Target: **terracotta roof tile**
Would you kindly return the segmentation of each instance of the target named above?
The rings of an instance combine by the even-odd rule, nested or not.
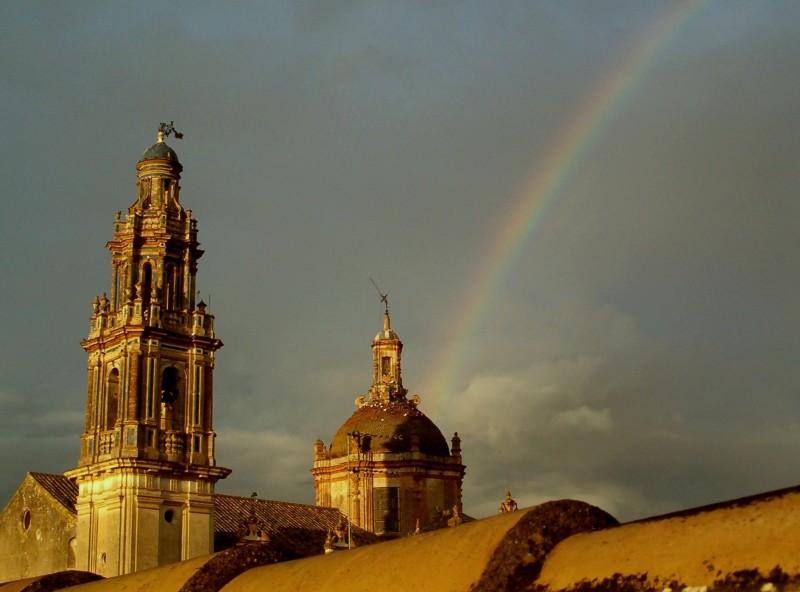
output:
[[[307,556],[321,553],[329,530],[334,530],[343,515],[335,508],[271,500],[255,499],[255,511],[258,522],[262,524],[274,546],[294,556]],[[250,516],[253,499],[246,497],[216,494],[215,499],[215,546],[218,551],[227,548],[238,542],[239,533]],[[28,474],[70,512],[76,513],[77,485],[66,476],[32,472]],[[357,546],[377,542],[381,539],[375,535],[358,527],[352,526],[353,544]]]
[[[76,483],[64,476],[33,472],[27,473],[35,480],[52,496],[70,512],[76,513],[75,505],[78,493],[78,487]]]
[[[449,457],[450,452],[446,439],[434,422],[409,401],[393,401],[389,402],[371,401],[354,412],[337,431],[330,446],[330,456],[335,458],[347,455],[347,433],[359,432],[363,434],[361,446],[363,452],[398,453],[410,451],[415,438],[422,453],[439,457]]]
[[[250,516],[251,509],[255,503],[256,518],[274,544],[298,556],[308,556],[322,553],[328,531],[335,528],[342,516],[338,509],[334,508],[270,500],[256,499],[254,503],[252,498],[216,494],[215,499],[215,545],[217,550],[228,547],[236,542],[239,533]],[[375,535],[358,527],[351,526],[354,546],[374,543],[382,540]]]

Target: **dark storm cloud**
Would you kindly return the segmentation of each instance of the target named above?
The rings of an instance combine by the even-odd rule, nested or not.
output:
[[[107,242],[114,214],[133,202],[136,162],[163,120],[174,120],[186,139],[172,142],[184,165],[182,201],[198,218],[204,254],[197,285],[210,301],[225,346],[218,354],[215,381],[218,462],[235,470],[219,491],[309,502],[314,498],[309,470],[314,439],[329,440],[370,384],[371,337],[380,325],[380,308],[369,277],[390,293],[394,326],[404,340],[404,382],[415,394],[443,347],[461,347],[466,352],[462,375],[448,393],[422,393],[422,408],[449,434],[460,431],[468,472],[464,489],[467,512],[479,516],[494,512],[507,486],[522,504],[558,497],[582,497],[626,519],[795,483],[798,403],[798,219],[799,78],[798,8],[795,3],[708,2],[697,6],[653,61],[557,200],[541,231],[530,237],[469,343],[452,343],[454,316],[474,285],[477,266],[526,181],[579,111],[654,22],[676,6],[670,3],[461,3],[310,2],[224,5],[184,3],[130,5],[7,3],[0,8],[1,179],[0,219],[3,350],[0,356],[0,412],[4,416],[2,462],[9,476],[0,489],[6,500],[26,470],[66,471],[76,460],[85,392],[85,355],[78,342],[87,333],[91,299],[109,286]]]

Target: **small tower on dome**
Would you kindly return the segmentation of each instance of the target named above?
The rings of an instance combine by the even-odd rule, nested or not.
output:
[[[337,431],[328,449],[320,439],[314,443],[314,460],[311,472],[314,477],[316,506],[335,506],[354,524],[377,534],[389,537],[405,536],[419,529],[428,530],[446,525],[447,516],[461,512],[461,491],[465,469],[462,463],[460,439],[456,433],[451,451],[441,431],[418,407],[421,400],[417,395],[410,398],[402,380],[401,365],[402,342],[391,326],[387,295],[379,291],[384,306],[383,326],[372,341],[373,371],[372,383],[366,395],[355,398],[357,409]]]
[[[197,223],[180,202],[180,176],[183,168],[175,151],[164,142],[166,136],[182,137],[172,124],[160,124],[156,141],[137,162],[137,194],[125,217],[116,212],[113,237],[106,245],[111,255],[110,292],[94,299],[88,337],[81,344],[89,356],[85,424],[77,467],[65,473],[78,484],[76,568],[110,577],[206,554],[213,551],[213,499],[215,483],[231,471],[216,465],[212,422],[214,353],[223,345],[214,333],[214,317],[202,302],[196,303],[196,278],[198,262],[203,253],[197,239]]]
[[[401,371],[401,357],[403,345],[396,333],[391,328],[388,300],[388,295],[381,294],[381,300],[385,307],[383,319],[383,329],[377,333],[372,343],[373,357],[373,380],[372,385],[368,392],[370,400],[390,402],[406,401],[407,390],[403,387]]]

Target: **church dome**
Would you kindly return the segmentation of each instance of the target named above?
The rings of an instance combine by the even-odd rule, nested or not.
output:
[[[148,160],[168,160],[180,164],[176,152],[170,147],[162,141],[159,141],[145,151],[139,162],[142,162]]]
[[[391,453],[411,452],[413,447],[418,447],[419,452],[430,456],[447,457],[451,455],[446,439],[436,425],[412,403],[406,400],[389,402],[379,401],[371,401],[359,408],[338,430],[331,443],[330,454],[335,457],[347,455],[347,433],[362,433],[362,452]]]
[[[398,335],[390,328],[385,328],[377,333],[373,341],[384,340],[399,340]]]

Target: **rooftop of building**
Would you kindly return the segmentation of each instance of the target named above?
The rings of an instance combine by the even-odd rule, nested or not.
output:
[[[322,553],[329,532],[336,530],[344,519],[338,508],[322,507],[297,503],[215,494],[215,548],[220,549],[234,545],[241,537],[242,528],[254,512],[257,523],[261,525],[266,535],[276,546],[298,557],[304,557]],[[361,546],[381,541],[379,537],[352,524],[351,529],[353,547]]]
[[[332,441],[329,452],[332,457],[346,456],[348,449],[348,434],[350,434],[351,446],[353,436],[359,440],[359,452],[364,453],[400,453],[418,451],[429,456],[446,457],[450,455],[448,444],[442,433],[432,420],[419,410],[414,402],[406,400],[396,401],[370,400],[354,412],[337,431]]]
[[[165,160],[180,164],[177,154],[174,150],[164,142],[164,136],[174,133],[178,139],[183,135],[176,131],[171,122],[169,125],[162,123],[157,135],[157,142],[145,151],[139,161],[140,163],[149,160]]]
[[[62,475],[57,475],[35,472],[29,472],[30,477],[42,486],[44,490],[48,493],[71,513],[76,513],[76,503],[78,492],[78,487],[76,483]]]
[[[338,508],[320,507],[306,504],[220,494],[215,494],[215,519],[214,524],[215,548],[219,550],[236,545],[253,513],[255,518],[275,547],[292,557],[303,557],[322,553],[328,533],[336,529],[344,519]],[[30,472],[30,476],[38,483],[59,503],[71,513],[75,515],[78,487],[72,480],[62,475]],[[380,537],[356,526],[351,526],[353,547],[370,544],[380,541]]]
[[[559,500],[438,531],[342,552],[285,562],[265,545],[241,546],[222,553],[77,586],[74,591],[132,590],[249,592],[259,590],[326,590],[332,592],[435,590],[439,591],[605,592],[684,591],[729,592],[733,590],[776,591],[797,590],[800,583],[800,560],[796,551],[800,543],[800,485],[623,524],[599,508],[575,500]],[[16,584],[0,585],[0,591],[29,589]],[[37,590],[54,590],[58,587],[39,586]]]

